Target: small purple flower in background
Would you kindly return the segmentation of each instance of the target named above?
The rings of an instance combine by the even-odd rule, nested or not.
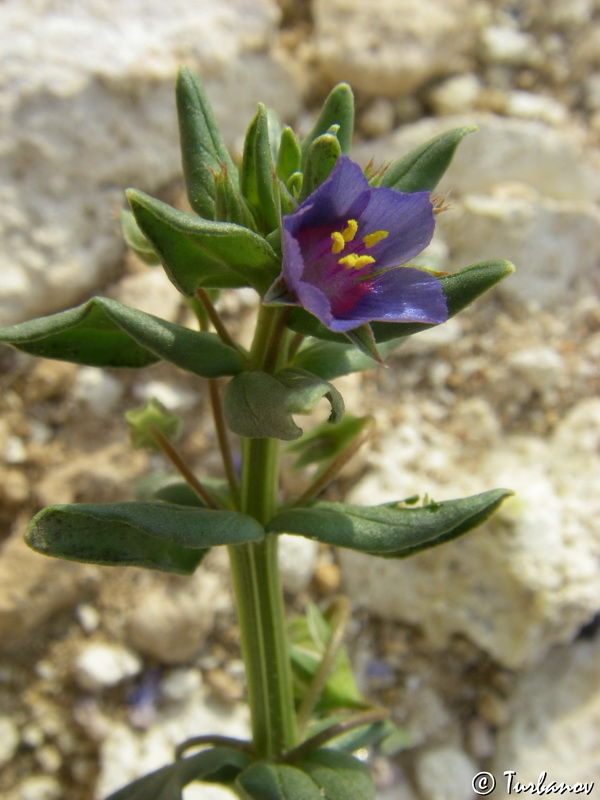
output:
[[[345,332],[372,321],[442,323],[448,318],[447,304],[439,279],[426,271],[405,265],[429,244],[434,230],[434,210],[428,192],[403,193],[387,188],[371,188],[360,166],[341,155],[328,177],[295,211],[283,218],[283,262],[281,275],[265,299],[304,307],[332,331]]]

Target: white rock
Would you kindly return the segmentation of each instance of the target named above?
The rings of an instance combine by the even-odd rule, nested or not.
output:
[[[538,121],[501,118],[485,112],[475,114],[450,116],[440,119],[427,119],[399,129],[387,137],[355,145],[354,156],[365,164],[372,158],[378,163],[387,163],[430,138],[454,127],[478,125],[478,131],[467,136],[458,147],[453,162],[439,185],[439,192],[450,192],[453,206],[456,197],[467,193],[490,194],[496,186],[516,182],[532,187],[542,197],[571,201],[580,205],[600,200],[600,172],[577,140]],[[438,222],[452,215],[452,210],[438,216]]]
[[[259,99],[278,109],[284,117],[292,117],[298,108],[298,94],[287,71],[268,51],[281,14],[274,0],[227,0],[217,3],[171,2],[168,15],[161,0],[113,2],[98,0],[83,5],[65,6],[39,0],[34,13],[19,0],[8,0],[0,5],[0,24],[4,41],[0,80],[3,124],[0,139],[3,178],[0,188],[3,278],[0,300],[0,325],[15,322],[32,315],[56,310],[81,299],[111,272],[124,247],[113,211],[123,204],[123,189],[132,184],[151,193],[181,173],[172,83],[178,66],[183,62],[203,75],[230,144],[244,131]]]
[[[63,796],[63,790],[58,780],[52,776],[46,775],[28,777],[18,785],[18,794],[19,800],[59,800]]]
[[[465,20],[469,13],[469,4],[463,0],[430,0],[426,4],[415,0],[381,0],[377,3],[367,4],[358,0],[317,0],[313,6],[317,67],[332,81],[347,80],[358,90],[375,95],[392,97],[409,92],[433,78],[461,70],[465,63],[465,56],[474,43],[474,33]]]
[[[95,800],[101,800],[118,788],[140,776],[173,761],[175,747],[187,739],[198,735],[218,734],[239,738],[248,738],[249,729],[247,709],[242,705],[231,708],[219,707],[207,702],[203,689],[199,689],[189,695],[185,704],[180,707],[176,716],[168,709],[158,717],[156,722],[148,731],[140,732],[118,722],[112,724],[101,747],[100,758],[100,772],[94,794]],[[206,792],[200,796],[212,800],[222,800],[223,793],[212,795],[208,793],[213,787],[200,785]]]
[[[76,609],[76,616],[83,631],[87,634],[93,633],[100,626],[100,614],[97,608],[88,603],[81,603]]]
[[[416,780],[422,795],[430,800],[465,800],[473,796],[472,781],[478,770],[477,766],[464,751],[450,745],[444,745],[428,750],[417,758],[416,767]]]
[[[284,588],[292,594],[296,594],[305,588],[313,577],[318,548],[318,542],[303,537],[284,534],[279,537],[279,565]]]
[[[507,357],[507,366],[515,371],[517,380],[521,380],[528,389],[536,391],[543,395],[557,388],[564,365],[562,356],[552,347],[543,345],[530,349],[518,350]]]
[[[173,576],[145,588],[136,605],[127,614],[126,622],[131,643],[139,652],[167,664],[185,663],[197,654],[212,628],[215,610],[219,603],[222,592],[219,579],[215,574],[200,570],[187,579]]]
[[[525,198],[495,197],[483,195],[468,195],[440,223],[440,227],[452,250],[454,266],[466,265],[492,258],[503,257],[513,262],[517,268],[516,273],[500,285],[499,290],[506,296],[526,303],[534,302],[547,307],[563,302],[566,294],[574,291],[585,292],[596,274],[600,251],[600,214],[596,207],[549,199],[541,199],[536,202]]]
[[[161,266],[147,268],[125,277],[109,290],[108,296],[135,308],[173,322],[176,321],[184,299],[175,288]]]
[[[191,695],[196,694],[202,684],[202,675],[197,669],[187,668],[173,669],[161,682],[160,687],[161,694],[166,698],[175,702],[181,702]]]
[[[84,689],[94,691],[110,687],[138,674],[142,667],[141,659],[130,650],[118,644],[91,642],[84,645],[75,662],[75,676],[80,686]]]
[[[483,57],[489,63],[504,64],[517,67],[532,66],[539,62],[541,55],[537,46],[536,39],[532,35],[507,25],[491,25],[483,30],[481,38]]]
[[[102,418],[110,416],[119,403],[123,396],[124,390],[120,381],[105,370],[91,367],[82,367],[77,371],[73,387],[73,399],[81,404],[97,417]]]
[[[376,98],[361,116],[360,121],[361,127],[364,133],[369,136],[378,136],[389,133],[393,127],[395,111],[393,103],[388,98]]]
[[[553,98],[532,92],[522,90],[510,92],[506,100],[505,113],[511,116],[527,119],[538,120],[552,125],[559,126],[565,123],[569,116],[569,111],[565,105]]]
[[[12,759],[19,745],[20,735],[17,727],[10,717],[3,715],[0,719],[0,768],[9,763]]]
[[[527,437],[510,437],[488,444],[488,452],[479,459],[476,468],[469,469],[456,446],[439,432],[436,447],[447,455],[445,469],[432,470],[425,455],[434,445],[428,442],[426,425],[415,420],[390,432],[380,444],[381,452],[374,454],[374,466],[348,498],[350,502],[371,504],[399,499],[397,485],[402,484],[404,497],[412,491],[428,491],[436,500],[473,494],[494,486],[507,486],[517,493],[488,524],[460,539],[402,561],[391,562],[340,550],[344,588],[353,600],[380,615],[419,626],[433,647],[443,647],[455,633],[463,635],[508,668],[522,668],[540,661],[552,646],[571,640],[582,625],[600,609],[600,586],[595,565],[600,539],[596,521],[600,514],[598,446],[600,442],[600,401],[594,399],[573,407],[549,441]],[[452,475],[452,491],[448,484],[448,475]]]
[[[156,380],[148,380],[134,385],[134,394],[136,398],[145,403],[154,398],[160,402],[168,411],[177,413],[186,411],[190,409],[197,403],[199,399],[197,394],[184,387],[171,384],[164,381]]]
[[[535,669],[521,677],[510,700],[511,721],[499,734],[494,762],[496,775],[507,769],[515,770],[518,782],[537,782],[541,773],[548,772],[547,785],[551,780],[570,783],[594,781],[597,786],[600,782],[600,678],[598,672],[598,664],[600,657],[600,639],[590,641],[582,640],[564,647],[557,648]]]
[[[481,81],[474,73],[464,73],[447,79],[430,90],[427,95],[427,99],[437,114],[452,114],[461,113],[471,110],[475,106],[481,90]]]

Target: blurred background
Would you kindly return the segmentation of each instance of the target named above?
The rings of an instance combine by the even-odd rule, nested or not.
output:
[[[282,541],[282,565],[292,614],[310,598],[323,602],[342,590],[356,609],[348,638],[362,688],[388,706],[408,734],[406,750],[391,758],[370,754],[381,800],[467,800],[474,774],[485,768],[499,777],[495,797],[505,797],[503,771],[516,770],[518,780],[600,781],[600,522],[600,301],[598,297],[600,246],[600,0],[342,0],[174,0],[166,6],[157,0],[3,0],[0,5],[0,326],[61,310],[101,293],[173,321],[186,322],[186,308],[160,268],[148,267],[126,252],[116,217],[128,185],[184,205],[173,89],[177,67],[183,63],[201,75],[231,150],[237,154],[259,99],[300,132],[308,130],[317,108],[336,81],[351,82],[358,103],[354,158],[384,165],[445,128],[475,124],[439,189],[450,209],[438,216],[438,232],[426,255],[430,267],[449,271],[490,257],[513,260],[518,271],[462,316],[412,339],[389,358],[389,367],[338,381],[350,412],[375,414],[377,434],[327,496],[371,504],[427,492],[438,501],[503,485],[517,492],[494,521],[468,537],[404,562],[390,563],[332,551],[299,538]],[[208,731],[244,736],[243,678],[223,552],[214,551],[192,579],[50,561],[26,550],[22,532],[33,513],[51,503],[128,499],[131,483],[146,472],[166,470],[160,459],[129,448],[122,411],[154,396],[187,420],[180,450],[202,476],[219,469],[201,384],[165,365],[136,371],[96,370],[31,358],[0,348],[0,793],[9,800],[98,800],[132,778],[170,760],[176,742]],[[254,305],[252,293],[238,292],[219,301],[228,325],[244,337]],[[185,800],[223,800],[223,789],[190,787]]]

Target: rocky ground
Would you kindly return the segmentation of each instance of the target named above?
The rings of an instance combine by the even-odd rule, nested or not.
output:
[[[375,503],[426,492],[438,500],[504,485],[517,492],[493,522],[467,538],[394,565],[319,548],[301,538],[284,541],[282,565],[292,613],[344,590],[356,608],[348,637],[361,685],[388,707],[410,736],[410,747],[392,760],[372,756],[381,800],[466,800],[474,774],[485,768],[499,778],[494,798],[504,796],[504,770],[535,781],[543,770],[558,781],[600,781],[600,680],[598,676],[600,419],[599,166],[600,104],[600,4],[592,0],[499,2],[385,0],[367,9],[357,2],[233,0],[218,5],[175,2],[171,19],[152,1],[145,16],[130,2],[110,24],[101,0],[70,10],[39,0],[36,19],[8,0],[0,11],[11,32],[3,75],[7,125],[0,130],[8,170],[0,183],[5,245],[0,306],[2,325],[55,309],[103,293],[173,320],[184,321],[186,312],[162,273],[124,255],[112,215],[129,183],[171,199],[180,193],[171,90],[175,65],[184,59],[205,76],[231,144],[236,147],[256,99],[265,99],[294,124],[306,126],[313,108],[336,79],[352,81],[359,106],[356,158],[385,163],[442,128],[477,122],[481,132],[467,138],[442,187],[450,202],[427,258],[443,270],[495,256],[513,259],[518,272],[467,313],[401,347],[382,369],[338,381],[350,412],[376,416],[374,439],[330,490],[330,498]],[[164,365],[134,372],[101,371],[36,360],[3,348],[0,352],[0,647],[0,793],[9,800],[100,799],[120,784],[170,758],[176,742],[208,731],[244,735],[243,679],[224,554],[215,550],[192,579],[169,578],[131,569],[106,569],[43,559],[21,544],[22,531],[33,513],[48,503],[126,499],[136,478],[165,464],[128,446],[123,411],[154,395],[186,418],[183,453],[203,476],[218,469],[204,391],[198,381]],[[221,299],[227,322],[245,335],[253,314],[252,298],[244,293]],[[190,787],[185,799],[221,800],[222,790]]]

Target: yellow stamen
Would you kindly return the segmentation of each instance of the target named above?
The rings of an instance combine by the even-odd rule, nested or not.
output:
[[[353,219],[349,219],[346,227],[341,234],[345,242],[353,241],[358,229],[358,225],[357,221]]]
[[[354,253],[352,253],[339,259],[338,263],[348,268],[355,269],[360,269],[370,263],[374,263],[375,259],[373,257],[365,255],[360,256]]]
[[[388,236],[389,232],[384,230],[380,230],[372,233],[368,234],[363,237],[363,242],[368,248],[373,246]]]
[[[330,235],[333,242],[331,249],[332,254],[337,254],[341,252],[344,248],[346,243],[341,232],[334,232]]]

